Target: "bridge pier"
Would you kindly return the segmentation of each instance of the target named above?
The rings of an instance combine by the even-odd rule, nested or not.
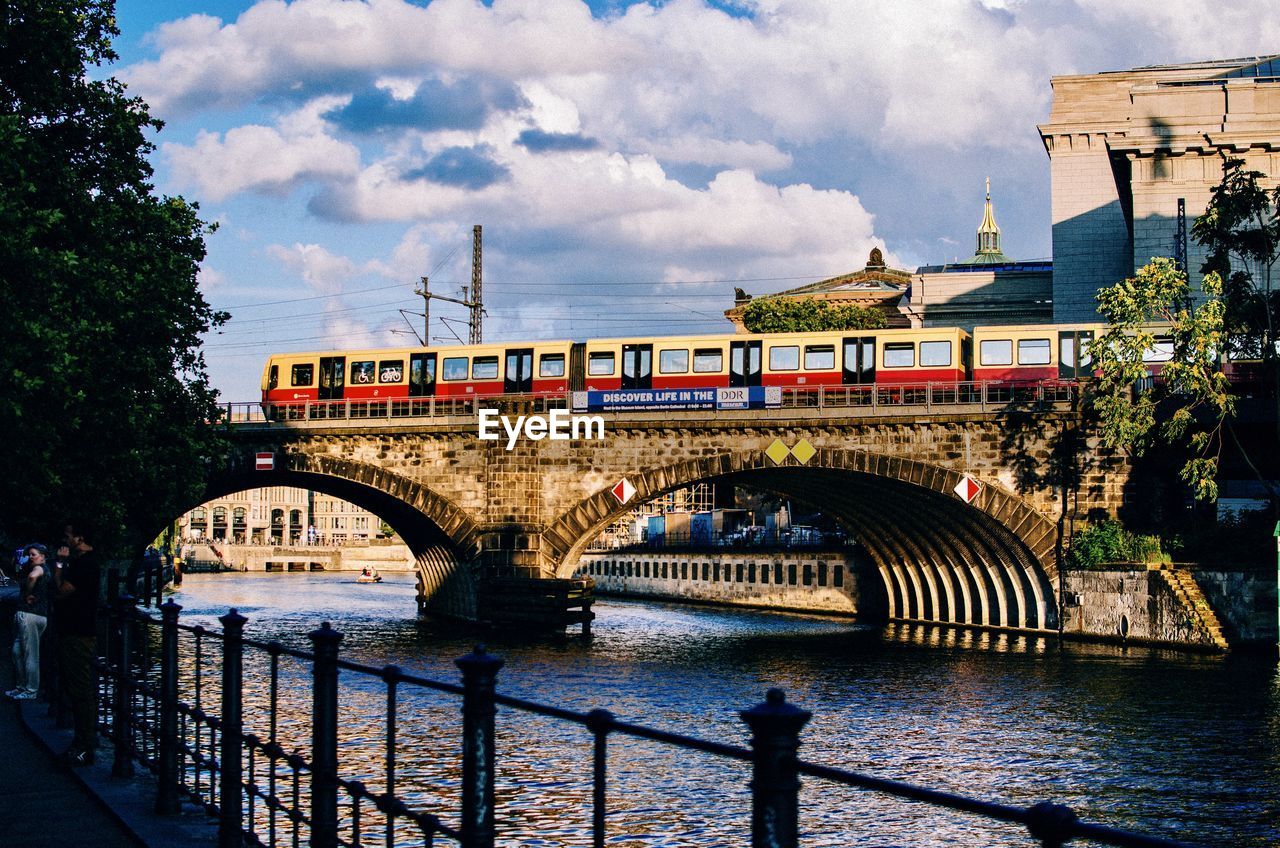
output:
[[[535,579],[554,576],[554,568],[544,557],[541,530],[516,523],[505,522],[478,525],[479,550],[476,559],[482,578],[518,578]]]

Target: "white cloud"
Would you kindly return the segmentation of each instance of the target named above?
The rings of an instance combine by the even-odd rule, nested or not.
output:
[[[702,137],[690,134],[674,139],[654,140],[640,139],[635,143],[639,152],[649,153],[659,159],[708,166],[723,166],[746,169],[754,172],[769,171],[789,167],[793,162],[792,156],[765,142],[748,142],[740,140],[725,140]]]
[[[181,183],[196,186],[205,197],[216,201],[245,190],[286,191],[308,178],[350,176],[356,173],[360,158],[359,151],[353,146],[318,133],[288,135],[276,129],[258,125],[249,125],[231,129],[225,135],[201,131],[192,146],[169,143],[161,146],[161,150],[173,169],[174,178]]]
[[[334,253],[319,244],[295,244],[291,246],[271,245],[267,247],[267,254],[298,275],[319,294],[339,294],[344,286],[362,272],[362,268],[349,258]]]
[[[621,147],[626,139],[699,137],[775,145],[854,136],[880,148],[902,145],[957,147],[977,143],[998,148],[1018,144],[1047,107],[1049,75],[1072,72],[1108,51],[1162,45],[1166,62],[1214,53],[1246,56],[1280,37],[1280,20],[1263,0],[1224,6],[1211,0],[1098,0],[1027,2],[1016,0],[860,0],[780,0],[751,4],[755,18],[733,17],[698,0],[632,5],[621,15],[596,20],[581,0],[496,0],[490,7],[470,0],[435,0],[423,8],[400,0],[264,0],[225,26],[207,16],[193,16],[162,26],[152,38],[160,57],[125,69],[126,80],[160,113],[250,103],[264,96],[289,96],[380,85],[403,97],[407,82],[431,74],[481,73],[520,84],[535,103],[535,121],[549,132],[587,132]]]

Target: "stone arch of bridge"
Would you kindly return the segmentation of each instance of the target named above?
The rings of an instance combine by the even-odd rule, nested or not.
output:
[[[274,468],[266,471],[255,470],[253,449],[232,456],[224,469],[208,479],[200,503],[236,492],[268,486],[288,486],[320,492],[352,503],[379,516],[396,530],[412,553],[417,564],[419,605],[429,601],[432,610],[464,618],[475,618],[477,579],[472,566],[478,551],[479,535],[474,520],[453,502],[423,484],[373,464],[339,457],[274,450]]]
[[[920,461],[854,449],[822,449],[803,465],[790,458],[780,465],[758,450],[699,458],[627,475],[638,494],[623,507],[607,489],[594,493],[559,516],[543,533],[543,550],[558,576],[572,575],[581,554],[602,530],[634,506],[678,488],[718,477],[735,484],[772,491],[811,505],[848,527],[857,537],[879,575],[888,617],[895,620],[1043,630],[1057,628],[1058,608],[1053,587],[1057,583],[1056,525],[1014,494],[988,481],[972,504],[965,504],[952,491],[962,478],[961,472]]]

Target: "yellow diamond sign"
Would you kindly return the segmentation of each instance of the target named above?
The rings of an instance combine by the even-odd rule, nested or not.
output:
[[[802,439],[791,449],[791,453],[800,464],[805,464],[817,453],[817,449],[812,446],[806,439]]]
[[[779,439],[775,439],[765,451],[765,454],[772,460],[775,465],[781,465],[791,451]]]

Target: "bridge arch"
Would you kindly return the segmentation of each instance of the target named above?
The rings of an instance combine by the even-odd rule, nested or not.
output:
[[[1056,526],[1016,495],[989,481],[969,506],[952,493],[963,474],[931,463],[857,449],[821,449],[803,466],[791,457],[778,465],[761,450],[721,453],[627,475],[638,492],[629,506],[620,505],[607,489],[599,490],[571,507],[549,524],[543,535],[543,550],[557,576],[571,575],[588,544],[607,526],[636,505],[670,491],[713,478],[782,494],[818,509],[853,530],[880,575],[889,618],[908,621],[1043,630],[1057,628],[1058,610],[1054,590],[1057,581]]]
[[[417,561],[419,607],[429,603],[431,610],[462,618],[476,618],[477,577],[473,566],[479,547],[476,522],[453,502],[424,484],[377,465],[348,458],[275,449],[272,470],[256,470],[254,448],[233,453],[223,469],[209,476],[200,503],[240,491],[271,486],[287,486],[312,490],[346,500],[381,517],[397,531]]]

